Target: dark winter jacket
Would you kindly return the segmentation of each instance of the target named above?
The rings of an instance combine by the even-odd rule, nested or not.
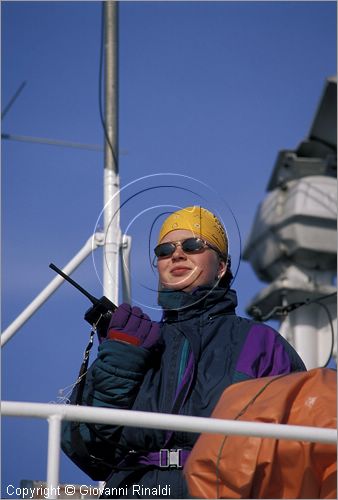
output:
[[[165,310],[161,326],[162,350],[151,353],[142,348],[112,340],[105,341],[99,347],[97,358],[88,371],[82,404],[90,406],[170,413],[208,417],[211,413],[225,388],[233,383],[254,378],[305,370],[305,366],[295,351],[284,338],[268,326],[235,316],[235,308],[237,304],[236,293],[220,288],[209,290],[204,286],[191,294],[176,292],[160,294],[160,303]],[[173,467],[162,467],[167,457],[159,456],[160,449],[182,449],[182,461],[197,439],[197,434],[137,428],[64,422],[62,446],[67,455],[93,479],[107,481],[102,498],[157,498],[188,498],[188,493],[181,469]],[[72,396],[71,402],[76,401],[76,389]]]

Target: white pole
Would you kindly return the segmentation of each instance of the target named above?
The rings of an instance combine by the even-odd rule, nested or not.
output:
[[[121,254],[121,271],[122,277],[121,275],[122,281],[122,298],[123,302],[131,303],[131,279],[130,272],[131,258],[130,260],[131,247],[132,237],[124,234],[122,237]]]
[[[1,346],[4,346],[10,339],[44,303],[55,291],[60,286],[64,280],[61,276],[57,275],[24,310],[4,331],[1,335]],[[62,269],[65,274],[71,274],[90,253],[99,246],[103,246],[104,235],[101,233],[96,233],[91,236],[80,250],[66,266]]]
[[[121,238],[120,234],[119,197],[118,189],[119,181],[118,176],[112,171],[104,169],[104,199],[105,203],[104,218],[104,225],[105,243],[103,255],[103,294],[115,304],[119,303],[118,297],[119,281],[119,262],[120,242]]]
[[[317,325],[318,307],[304,306],[294,311],[290,315],[290,320],[292,327],[294,346],[298,354],[299,354],[308,370],[319,366],[318,359],[318,332]]]
[[[118,59],[117,40],[118,8],[117,1],[105,1],[104,5],[105,47],[105,155],[104,178],[104,225],[105,243],[103,259],[103,292],[113,303],[118,304],[119,274],[119,257],[121,237],[120,230],[120,206],[118,162]]]
[[[178,415],[148,412],[113,409],[67,405],[54,405],[50,404],[3,401],[1,405],[2,416],[13,416],[43,418],[47,418],[51,415],[58,415],[62,419],[79,422],[92,422],[104,424],[112,424],[136,427],[190,432],[235,435],[243,435],[255,437],[266,437],[278,439],[298,440],[331,444],[335,444],[337,439],[337,430],[317,427],[242,421],[226,420],[211,418]]]
[[[47,475],[48,499],[57,499],[58,497],[59,474],[60,464],[60,449],[61,427],[62,417],[59,415],[53,415],[48,418],[49,429],[48,432],[48,447],[47,470]]]

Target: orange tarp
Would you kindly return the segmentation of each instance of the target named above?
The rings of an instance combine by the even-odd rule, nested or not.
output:
[[[199,498],[309,498],[337,498],[336,459],[336,446],[329,444],[239,436],[228,436],[212,434],[202,434],[196,443],[184,469],[191,496]],[[331,428],[336,428],[336,373],[329,369],[318,368],[307,372],[295,373],[289,375],[262,378],[234,384],[225,390],[212,414],[214,418],[229,419]]]

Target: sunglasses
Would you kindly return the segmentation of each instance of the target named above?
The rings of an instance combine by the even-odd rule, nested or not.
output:
[[[184,240],[162,243],[158,245],[154,248],[154,252],[156,257],[161,258],[170,257],[175,251],[178,245],[180,245],[184,253],[196,253],[206,248],[210,248],[214,250],[218,253],[220,252],[207,242],[197,237],[192,237]]]

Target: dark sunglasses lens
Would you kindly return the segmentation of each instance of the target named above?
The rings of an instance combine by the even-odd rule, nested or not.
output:
[[[198,238],[191,238],[184,240],[182,243],[182,250],[185,252],[190,253],[188,252],[193,252],[201,250],[204,246],[204,245],[203,241]]]
[[[163,243],[156,246],[154,250],[156,256],[159,257],[167,257],[171,255],[174,251],[175,249],[175,245],[171,243],[167,242],[169,243]]]

